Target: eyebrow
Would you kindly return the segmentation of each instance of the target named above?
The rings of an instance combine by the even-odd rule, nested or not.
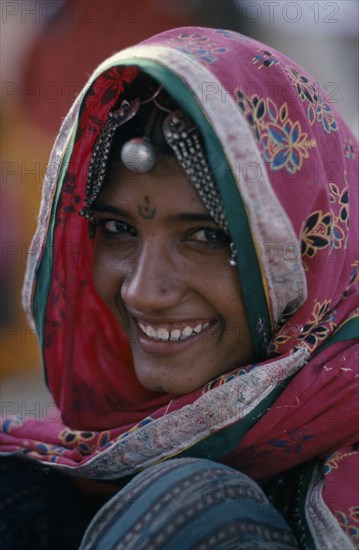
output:
[[[212,222],[214,221],[212,217],[207,213],[181,213],[174,216],[173,217],[174,221],[179,221],[196,222],[200,221],[207,222]]]
[[[94,206],[94,210],[102,212],[106,212],[114,214],[119,216],[130,217],[130,214],[124,210],[118,208],[111,205],[99,202],[95,202]]]
[[[213,218],[207,213],[197,213],[179,213],[169,217],[169,221],[182,222],[214,222]],[[129,218],[131,217],[130,213],[117,207],[107,204],[99,202],[94,203],[94,209],[100,212],[106,212],[111,213],[118,216],[123,216]]]

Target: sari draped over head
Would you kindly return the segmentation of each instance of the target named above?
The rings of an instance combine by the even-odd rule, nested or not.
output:
[[[233,466],[255,479],[270,479],[303,464],[312,466],[301,478],[302,499],[298,501],[314,544],[324,548],[327,535],[338,542],[338,548],[351,547],[349,540],[359,540],[355,503],[359,489],[352,478],[357,471],[358,353],[354,343],[357,329],[357,261],[358,198],[355,186],[358,170],[356,141],[317,82],[292,60],[260,43],[231,31],[188,27],[167,31],[110,57],[94,73],[66,117],[52,152],[45,180],[37,233],[33,241],[24,289],[24,304],[39,336],[47,383],[56,405],[48,419],[5,418],[2,423],[1,452],[24,455],[72,475],[101,480],[117,480],[173,456],[206,457]],[[256,359],[253,364],[234,369],[190,394],[179,396],[156,393],[143,388],[133,373],[130,345],[123,331],[95,290],[92,276],[93,242],[88,236],[88,222],[78,215],[83,206],[88,167],[94,144],[110,112],[140,71],[154,77],[192,119],[202,135],[208,159],[226,211],[231,236],[237,250],[237,265]]]

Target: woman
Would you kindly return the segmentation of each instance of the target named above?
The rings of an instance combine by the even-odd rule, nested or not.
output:
[[[50,159],[37,233],[35,237],[23,296],[40,338],[47,381],[61,416],[51,421],[3,420],[2,451],[33,459],[11,461],[12,471],[31,472],[31,486],[40,487],[45,465],[53,484],[46,499],[56,498],[57,507],[51,524],[59,538],[68,528],[67,541],[82,541],[82,548],[228,548],[354,548],[358,533],[355,515],[357,489],[352,477],[357,463],[355,339],[357,202],[354,189],[357,160],[355,140],[310,76],[289,59],[255,41],[230,31],[186,27],[166,32],[113,56],[99,67],[66,118]],[[76,499],[76,518],[57,520],[72,508],[60,491]],[[10,483],[3,499],[5,510],[11,510],[11,496],[19,487]],[[258,482],[279,512],[266,500]],[[3,525],[10,532],[8,515]]]

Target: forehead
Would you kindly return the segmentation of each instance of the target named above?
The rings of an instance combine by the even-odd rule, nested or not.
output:
[[[158,201],[169,211],[187,209],[206,212],[205,207],[195,188],[182,169],[173,157],[162,157],[156,164],[153,170],[147,173],[141,174],[130,171],[119,161],[111,164],[102,190],[99,197],[101,200],[110,203],[130,204],[144,199],[144,198]]]

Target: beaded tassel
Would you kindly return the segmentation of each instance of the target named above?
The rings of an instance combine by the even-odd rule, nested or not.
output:
[[[118,128],[122,125],[130,120],[138,111],[141,103],[139,97],[130,102],[123,100],[118,110],[109,113],[108,118],[101,132],[98,137],[93,149],[93,153],[89,165],[87,182],[85,194],[85,206],[78,214],[93,222],[93,218],[92,207],[102,187],[105,178],[109,155],[113,138]]]
[[[228,233],[228,224],[222,204],[203,151],[196,128],[190,125],[180,110],[167,115],[163,125],[163,133],[168,144],[173,150],[177,160],[195,187],[209,213],[213,219],[221,229]]]

